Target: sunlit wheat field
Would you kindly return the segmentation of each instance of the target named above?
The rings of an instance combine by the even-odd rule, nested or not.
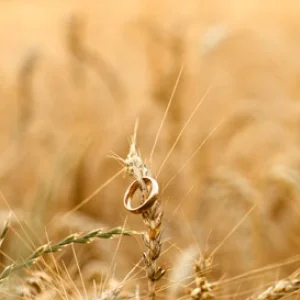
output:
[[[1,299],[83,299],[87,300],[140,299],[222,299],[273,300],[288,297],[297,299],[300,288],[300,136],[300,4],[296,1],[182,1],[107,1],[40,1],[0,0],[0,293]],[[147,199],[155,204],[137,213],[130,212],[130,205],[144,207]]]

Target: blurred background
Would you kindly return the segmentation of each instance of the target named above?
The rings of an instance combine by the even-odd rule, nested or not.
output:
[[[165,253],[160,260],[172,272],[181,272],[174,261],[192,249],[209,253],[220,246],[215,254],[212,278],[218,281],[223,275],[227,278],[279,262],[278,267],[243,281],[237,281],[220,290],[223,296],[232,295],[240,285],[247,286],[237,293],[243,296],[260,286],[289,274],[297,268],[300,245],[299,203],[300,199],[300,85],[300,5],[298,1],[155,1],[89,1],[2,1],[0,5],[0,159],[1,222],[5,221],[11,209],[13,213],[12,229],[4,242],[1,260],[2,267],[31,252],[34,247],[50,240],[56,241],[72,232],[87,231],[99,227],[108,228],[125,225],[138,231],[144,229],[141,217],[129,215],[122,206],[123,194],[132,180],[119,174],[122,168],[117,161],[108,156],[114,153],[126,158],[135,122],[139,119],[138,146],[144,159],[148,160],[172,93],[172,101],[158,140],[150,167],[160,184],[165,215],[164,227]],[[139,260],[144,246],[139,239],[123,238],[117,254],[112,257],[118,241],[101,241],[76,247],[81,272],[87,283],[102,276],[116,260],[113,278],[120,281]],[[74,265],[74,251],[70,248],[55,258],[65,264],[74,283],[79,275]],[[142,272],[131,284],[144,280]],[[279,263],[294,258],[292,264]],[[232,235],[226,238],[239,222]],[[254,206],[253,212],[243,219]]]

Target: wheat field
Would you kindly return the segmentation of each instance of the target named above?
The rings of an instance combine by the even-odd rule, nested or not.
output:
[[[280,1],[182,1],[114,1],[0,0],[0,7],[0,221],[0,299],[87,299],[91,300],[118,299],[263,299],[297,298],[300,287],[300,134],[300,18],[300,4],[294,0]],[[146,176],[159,185],[159,199],[151,209],[139,215],[130,213],[123,205],[124,193],[133,181],[148,185],[142,178]],[[129,152],[135,141],[138,152]]]

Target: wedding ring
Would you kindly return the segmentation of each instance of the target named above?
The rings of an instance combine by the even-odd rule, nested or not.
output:
[[[135,180],[128,188],[125,193],[124,198],[124,205],[127,210],[131,212],[136,214],[140,214],[146,211],[150,208],[151,208],[158,198],[159,188],[157,181],[151,177],[142,177],[142,179],[145,183],[148,188],[150,185],[150,192],[147,191],[149,194],[146,200],[140,205],[136,207],[132,207],[131,203],[133,197],[137,190],[141,188],[140,184],[138,180]]]

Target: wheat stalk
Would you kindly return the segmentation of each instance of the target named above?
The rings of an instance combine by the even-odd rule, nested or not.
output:
[[[75,233],[70,235],[66,237],[62,240],[57,243],[52,245],[48,243],[37,248],[31,255],[26,258],[23,262],[19,263],[16,262],[4,268],[4,269],[0,275],[0,283],[2,283],[4,279],[10,276],[14,272],[23,268],[29,267],[35,263],[39,258],[45,254],[57,252],[63,250],[67,246],[71,244],[85,244],[91,242],[97,238],[106,239],[110,239],[118,235],[122,235],[129,236],[134,235],[140,233],[133,231],[127,231],[122,228],[118,227],[112,229],[108,231],[103,231],[103,229],[96,229],[85,234],[81,234]]]
[[[160,228],[162,222],[163,212],[161,208],[161,204],[158,199],[152,206],[142,213],[143,220],[148,230],[143,235],[143,240],[146,247],[147,251],[143,253],[143,257],[146,268],[147,277],[148,279],[149,299],[156,299],[156,290],[155,292],[156,283],[165,273],[167,271],[158,266],[156,262],[160,255],[162,245],[161,238],[161,232]],[[142,203],[146,200],[149,193],[147,186],[142,177],[151,177],[151,171],[144,162],[136,148],[136,135],[137,125],[136,123],[135,132],[131,144],[129,153],[126,159],[118,158],[125,165],[127,173],[137,180],[140,186],[141,192],[142,190],[141,203]]]
[[[76,81],[75,83],[79,83],[83,80],[82,75],[84,72],[83,66],[85,65],[93,69],[106,84],[109,92],[114,99],[115,100],[121,103],[125,97],[126,93],[122,83],[117,73],[112,66],[101,54],[96,52],[85,45],[84,39],[86,34],[86,20],[81,16],[77,15],[73,15],[70,20],[67,32],[66,39],[66,47],[72,58],[74,58],[74,77]]]
[[[39,57],[37,52],[33,51],[28,54],[22,63],[18,76],[18,82],[19,104],[18,116],[17,133],[18,137],[22,137],[30,124],[32,118],[33,110],[33,94],[32,87],[34,74],[36,70]]]

